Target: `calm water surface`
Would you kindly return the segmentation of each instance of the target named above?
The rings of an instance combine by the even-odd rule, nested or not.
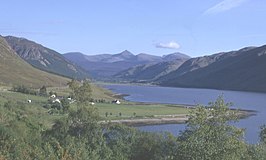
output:
[[[266,124],[266,94],[262,93],[243,92],[235,91],[227,91],[207,89],[180,88],[163,87],[153,86],[144,86],[128,85],[113,84],[109,85],[104,85],[104,87],[113,91],[120,94],[128,94],[129,96],[125,97],[126,100],[138,102],[153,102],[160,103],[183,104],[187,104],[191,105],[202,104],[206,105],[211,101],[215,101],[219,95],[223,95],[226,102],[233,102],[233,108],[239,108],[243,109],[256,110],[257,114],[246,119],[241,120],[234,125],[242,128],[246,128],[245,136],[246,140],[250,143],[257,143],[258,141],[259,127],[264,124]],[[165,124],[163,125],[153,125],[138,127],[142,130],[155,132],[168,131],[176,135],[185,128],[185,124]]]

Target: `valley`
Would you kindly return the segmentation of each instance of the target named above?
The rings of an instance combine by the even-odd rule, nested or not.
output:
[[[265,27],[266,1],[236,0],[196,1],[134,1],[117,0],[97,1],[36,1],[32,0],[16,1],[1,1],[0,10],[1,15],[0,32],[0,160],[266,160],[266,32]]]
[[[265,46],[259,47],[246,48],[236,51],[220,53],[209,56],[191,58],[180,53],[175,53],[164,56],[154,56],[146,54],[134,55],[128,51],[113,55],[109,54],[88,57],[82,55],[84,62],[67,59],[53,51],[46,60],[47,49],[33,42],[20,38],[15,38],[15,40],[27,42],[17,42],[11,47],[4,38],[0,36],[0,63],[1,71],[0,83],[0,133],[2,137],[11,136],[16,137],[14,143],[6,137],[0,147],[6,147],[0,153],[6,157],[27,157],[18,151],[23,150],[23,153],[33,152],[17,144],[24,144],[28,146],[34,144],[41,153],[33,151],[34,157],[41,157],[49,153],[49,149],[43,147],[52,144],[54,140],[62,145],[70,141],[75,140],[72,144],[81,143],[80,138],[82,132],[87,133],[81,137],[90,139],[98,136],[109,148],[112,154],[117,151],[107,141],[106,136],[110,136],[115,132],[121,135],[126,129],[131,134],[136,134],[142,137],[144,133],[150,136],[157,135],[161,136],[163,131],[167,131],[166,135],[179,138],[187,128],[189,123],[193,123],[193,118],[200,114],[207,116],[206,121],[211,118],[217,121],[216,113],[223,114],[223,118],[229,120],[239,119],[239,123],[233,124],[246,129],[245,141],[240,141],[249,147],[258,142],[258,129],[264,119],[264,112],[261,108],[261,94],[255,93],[247,98],[248,102],[237,104],[239,108],[231,107],[222,99],[221,95],[232,98],[239,96],[243,98],[247,93],[240,92],[231,94],[229,90],[237,90],[265,92],[263,71],[265,54]],[[206,91],[192,88],[206,88],[225,89],[219,93],[210,90]],[[107,83],[99,83],[99,80],[107,82],[117,82],[109,87]],[[66,136],[69,141],[60,142],[61,136]],[[90,65],[89,69],[83,68],[82,63]],[[102,129],[106,130],[102,136],[91,132],[103,133]],[[233,99],[232,102],[242,102],[242,99]],[[217,97],[216,102],[203,106],[208,102],[214,101]],[[29,139],[28,134],[35,139],[33,142]],[[33,43],[29,48],[23,44]],[[196,97],[204,102],[192,100]],[[8,147],[10,142],[15,151]],[[207,98],[210,93],[214,99]],[[71,53],[72,58],[78,58]],[[127,85],[133,83],[142,85]],[[87,137],[87,134],[95,135]],[[118,139],[124,136],[118,135]],[[74,154],[80,153],[74,150]],[[5,37],[11,39],[15,37]],[[254,66],[246,69],[250,65]],[[187,87],[188,89],[177,87]],[[248,123],[253,123],[252,127]],[[141,140],[136,137],[136,141]],[[62,71],[60,67],[64,66]],[[90,74],[92,72],[98,75]],[[91,62],[87,61],[91,58]],[[17,138],[19,134],[21,138]]]

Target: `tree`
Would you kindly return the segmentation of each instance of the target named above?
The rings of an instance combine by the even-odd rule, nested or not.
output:
[[[206,159],[216,160],[227,159],[242,159],[246,156],[247,150],[247,146],[243,140],[243,136],[244,130],[228,124],[228,122],[237,120],[237,116],[235,112],[231,111],[229,108],[230,104],[225,103],[222,97],[219,97],[217,100],[206,107],[202,106],[199,106],[194,109],[190,115],[188,120],[187,127],[181,134],[178,138],[178,151],[176,159]]]
[[[69,87],[72,91],[71,96],[73,98],[77,101],[79,107],[81,105],[85,106],[88,105],[91,100],[91,92],[92,92],[90,84],[88,80],[86,80],[81,84],[83,85],[79,85],[79,84],[76,80],[72,80],[72,81],[68,83]]]
[[[49,97],[50,96],[54,95],[57,96],[57,93],[54,91],[50,91],[49,93]]]
[[[119,159],[123,160],[130,159],[131,156],[132,158],[132,145],[135,143],[137,131],[135,128],[128,127],[121,124],[108,124],[104,133],[105,140],[107,144],[107,145],[112,151],[112,159],[115,160]]]
[[[39,95],[42,96],[47,96],[47,91],[46,86],[42,86],[39,91]]]
[[[79,82],[76,80],[72,79],[71,81],[67,83],[67,84],[71,90],[72,92],[73,95],[74,93],[73,92],[77,90],[79,87]],[[72,98],[73,98],[73,97],[72,96]]]
[[[37,91],[34,90],[30,88],[23,85],[18,85],[20,86],[14,86],[12,87],[12,91],[17,92],[23,93],[26,94],[37,95]]]
[[[163,133],[157,134],[159,133],[139,132],[135,139],[135,141],[132,148],[131,158],[129,159],[136,160],[156,160],[173,159],[174,148],[176,148],[176,140],[171,134]]]
[[[69,100],[65,98],[61,100],[61,104],[63,108],[63,112],[66,113],[69,111],[70,105]]]
[[[265,125],[261,126],[260,130],[261,129],[260,133],[259,137],[260,135],[260,140],[261,142],[266,144],[266,125]]]
[[[54,125],[53,125],[52,129],[48,130],[43,133],[43,138],[44,138],[43,142],[46,142],[46,148],[48,152],[54,152],[58,154],[55,159],[61,159],[62,153],[67,153],[67,156],[73,158],[78,157],[81,159],[110,159],[109,155],[111,154],[109,149],[106,145],[103,135],[103,132],[101,127],[98,123],[100,117],[99,116],[98,112],[95,108],[91,107],[87,107],[81,106],[76,111],[72,110],[69,112],[68,117],[63,117],[62,119],[55,121]]]

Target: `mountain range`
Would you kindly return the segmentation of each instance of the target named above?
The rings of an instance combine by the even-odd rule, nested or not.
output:
[[[66,85],[67,81],[69,81],[69,79],[42,71],[33,67],[22,59],[8,44],[5,39],[1,36],[0,37],[0,85],[6,85],[10,86],[15,85],[24,85],[34,87],[41,87],[42,85],[51,86],[61,86]]]
[[[131,68],[118,73],[114,77],[119,79],[120,81],[148,83],[156,84],[161,86],[180,87],[207,88],[227,90],[255,91],[266,92],[266,45],[259,47],[247,47],[236,51],[224,52],[219,53],[208,56],[199,57],[187,59],[178,59],[168,62],[162,62],[150,65],[142,65]]]
[[[76,64],[78,64],[90,73],[93,78],[98,79],[108,79],[110,80],[113,75],[115,75],[120,72],[129,68],[139,65],[144,65],[157,63],[166,61],[170,61],[181,58],[188,58],[190,57],[186,55],[181,53],[175,53],[163,56],[156,56],[143,53],[141,53],[137,55],[135,55],[130,52],[126,50],[122,52],[117,54],[109,54],[91,55],[87,55],[77,52],[73,52],[64,54],[64,57],[68,59],[70,61]]]
[[[34,86],[48,85],[49,86],[57,86],[66,83],[69,79],[63,77],[69,77],[83,79],[91,75],[94,79],[103,80],[150,83],[163,86],[180,87],[209,88],[215,89],[266,92],[266,45],[258,47],[248,47],[235,51],[217,53],[212,55],[193,58],[181,53],[175,53],[162,56],[156,56],[143,53],[135,55],[126,50],[117,54],[103,54],[90,56],[77,52],[73,52],[61,55],[61,54],[40,44],[26,39],[9,36],[4,37],[0,36],[0,84],[9,85],[20,84]]]
[[[83,79],[89,77],[88,73],[85,71],[80,67],[72,63],[65,58],[59,53],[53,50],[43,46],[42,45],[24,38],[20,38],[11,36],[6,36],[5,39],[14,51],[23,59],[34,67],[42,70],[60,75],[71,78]]]
[[[219,53],[214,55],[195,58],[190,59],[182,64],[179,68],[172,72],[154,81],[156,83],[163,86],[184,87],[207,88],[230,90],[253,91],[266,92],[266,45],[259,47],[248,47],[235,51]]]

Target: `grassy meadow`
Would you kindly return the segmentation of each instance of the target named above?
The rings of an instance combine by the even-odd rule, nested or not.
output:
[[[95,107],[97,107],[99,111],[100,116],[109,119],[119,119],[138,118],[142,118],[155,117],[160,115],[164,115],[166,116],[171,115],[186,114],[188,113],[188,109],[180,106],[175,105],[159,104],[150,104],[142,103],[144,104],[132,103],[127,103],[123,103],[118,105],[119,104],[111,104],[103,103],[95,104]]]
[[[180,106],[176,105],[162,104],[156,104],[140,103],[130,102],[120,99],[121,104],[115,104],[110,102],[117,98],[111,91],[92,85],[92,98],[97,101],[98,100],[104,100],[103,103],[96,102],[93,106],[97,108],[100,115],[101,119],[106,120],[124,119],[141,118],[147,118],[159,116],[165,116],[182,114],[186,114],[189,112],[187,108]],[[49,114],[47,109],[43,107],[48,101],[49,97],[45,97],[14,92],[10,91],[6,88],[2,87],[0,90],[0,105],[4,105],[6,102],[10,101],[14,103],[18,103],[21,107],[18,109],[21,111],[21,115],[31,117],[35,121],[37,121],[41,124],[46,128],[50,128],[54,121],[65,115],[63,114]],[[48,88],[47,91],[52,91],[56,92],[60,96],[68,96],[70,91],[67,87],[54,87],[52,88]],[[76,109],[76,104],[72,103],[69,109]],[[26,101],[30,99],[33,102],[29,103]]]

